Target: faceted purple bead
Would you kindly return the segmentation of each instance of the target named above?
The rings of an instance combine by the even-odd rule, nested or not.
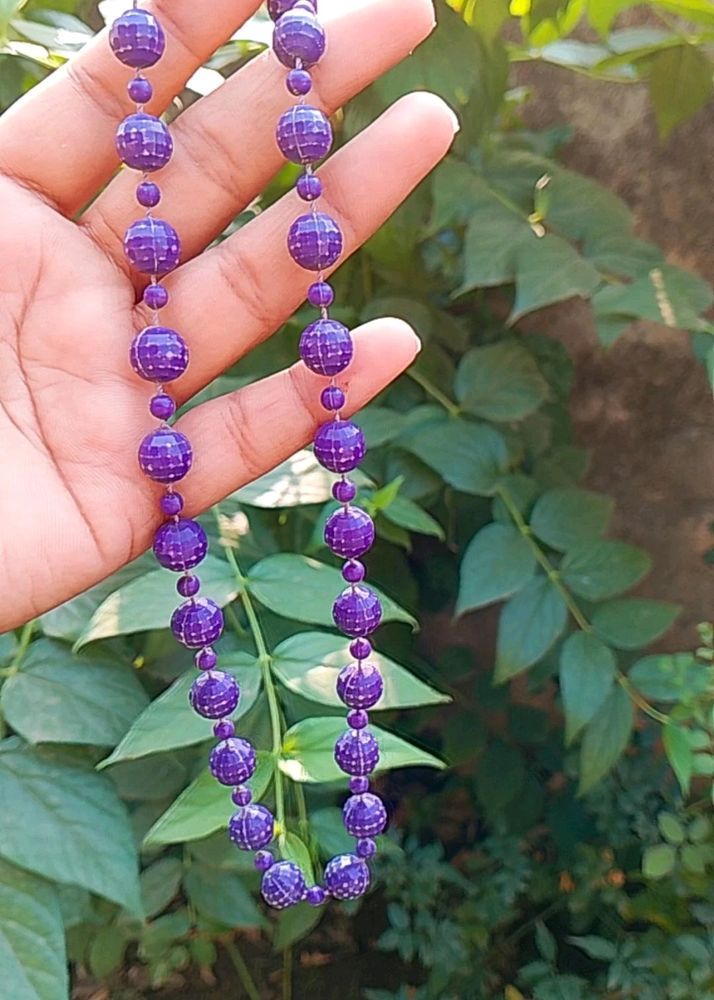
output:
[[[320,178],[314,174],[306,173],[300,176],[296,183],[296,191],[301,199],[308,202],[313,202],[320,198],[323,188]]]
[[[147,307],[153,310],[161,309],[166,306],[169,300],[169,294],[167,290],[163,285],[151,283],[144,288],[143,300]]]
[[[321,281],[313,283],[309,286],[307,294],[307,299],[309,303],[317,308],[328,308],[334,301],[335,296],[333,288],[328,282]]]
[[[151,398],[150,404],[150,411],[153,416],[160,420],[165,421],[169,419],[175,413],[176,405],[173,399],[165,393],[160,393]]]
[[[161,197],[161,192],[159,186],[155,183],[151,181],[143,181],[137,186],[136,193],[136,197],[139,204],[146,208],[152,208],[159,204]]]
[[[264,806],[252,803],[239,809],[230,819],[228,829],[230,839],[242,850],[258,850],[270,843],[274,835],[274,818],[271,812]]]
[[[297,904],[306,898],[307,887],[301,870],[298,865],[290,861],[280,861],[271,866],[263,876],[261,887],[261,893],[267,904],[276,909],[284,909]]]
[[[356,838],[373,837],[383,833],[387,825],[388,818],[386,809],[383,802],[377,795],[368,792],[363,794],[351,796],[345,803],[343,809],[343,822],[348,833]]]
[[[153,218],[145,218],[133,222],[127,230],[124,240],[124,251],[129,263],[141,273],[152,275],[163,275],[176,268],[180,260],[180,241],[176,230],[166,221]]]
[[[127,87],[129,97],[136,103],[142,105],[150,101],[153,95],[153,88],[149,80],[141,76],[137,76],[130,81]]]
[[[341,410],[345,403],[345,394],[338,386],[328,386],[321,392],[321,404],[326,410],[334,412]],[[333,496],[334,494],[334,485],[333,487]]]
[[[182,519],[176,522],[170,521],[162,525],[155,534],[153,548],[156,558],[163,567],[177,572],[181,572],[194,568],[205,558],[208,547],[207,536],[202,526],[196,520]]]
[[[307,270],[318,271],[331,267],[340,257],[343,247],[343,238],[341,230],[334,219],[325,213],[317,212],[299,216],[289,229],[287,244],[289,252],[295,262]]]
[[[154,15],[142,9],[133,9],[125,12],[112,24],[109,34],[109,43],[116,57],[124,64],[135,69],[142,69],[154,65],[161,57],[165,49],[165,38],[163,30]]]
[[[178,592],[182,597],[187,598],[196,596],[200,590],[201,582],[198,576],[188,574],[179,578],[177,582],[176,588]]]
[[[364,859],[368,859],[374,856],[377,850],[377,846],[374,840],[370,838],[362,838],[357,841],[356,848],[356,852],[359,857]]]
[[[270,851],[260,850],[256,853],[254,861],[255,867],[258,871],[265,872],[275,863],[275,859]]]
[[[156,482],[167,483],[175,482],[183,478],[190,470],[193,458],[191,446],[186,436],[172,428],[159,427],[147,435],[140,444],[138,455],[139,463],[142,472]]]
[[[240,786],[235,788],[231,795],[231,799],[234,804],[238,806],[246,806],[250,804],[252,800],[252,792],[247,786]]]
[[[317,63],[325,52],[326,44],[325,31],[315,15],[303,8],[288,11],[280,17],[275,26],[273,37],[273,48],[280,62],[289,68],[297,66],[299,61],[302,66],[309,67]]]
[[[238,683],[232,675],[221,671],[209,671],[198,676],[191,687],[189,695],[189,701],[194,710],[203,717],[209,719],[222,719],[234,712],[239,702],[240,694]]]
[[[218,658],[214,650],[209,646],[197,651],[194,656],[194,662],[197,669],[204,671],[210,671],[216,666]]]
[[[366,636],[376,630],[380,623],[382,615],[382,607],[379,599],[374,592],[364,585],[357,585],[342,592],[333,605],[333,619],[338,629],[350,637]]]
[[[207,598],[196,598],[188,601],[178,607],[174,612],[171,619],[171,629],[176,639],[188,648],[198,649],[214,642],[221,636],[224,625],[224,619],[222,610],[216,603]]]
[[[130,347],[130,363],[135,372],[142,378],[152,382],[165,383],[175,380],[185,372],[189,361],[189,353],[185,341],[175,330],[161,326],[148,326],[137,334]]]
[[[116,132],[116,149],[120,159],[128,166],[141,171],[150,172],[162,168],[170,161],[173,151],[173,141],[167,126],[158,118],[143,112],[139,112],[129,116],[122,121]]]
[[[359,898],[366,892],[370,884],[370,874],[368,866],[362,859],[352,854],[343,854],[335,857],[327,864],[324,874],[325,885],[329,893],[338,900],[347,900]]]
[[[225,740],[215,746],[211,752],[209,762],[209,766],[211,773],[218,782],[227,786],[239,785],[251,778],[256,768],[256,754],[252,745],[246,740],[234,737]]]
[[[356,495],[357,491],[356,485],[351,480],[341,480],[333,484],[332,493],[334,499],[341,503],[348,503],[352,501]]]
[[[323,905],[326,901],[327,895],[324,889],[320,886],[315,885],[309,888],[306,895],[306,899],[310,906],[317,907]]]
[[[183,497],[180,493],[172,491],[164,494],[160,501],[160,506],[163,513],[170,517],[178,515],[183,509],[184,503]]]
[[[363,433],[359,427],[348,421],[333,421],[321,426],[316,433],[314,441],[314,454],[321,465],[331,471],[337,473],[350,472],[358,466],[366,454],[366,448]]]
[[[299,344],[299,350],[302,360],[310,370],[320,375],[333,376],[345,370],[351,362],[354,351],[353,342],[347,327],[335,320],[321,318],[308,325],[302,333]]]
[[[337,694],[344,704],[353,709],[368,709],[374,706],[382,697],[384,685],[382,676],[377,666],[369,662],[359,662],[347,665],[341,670],[337,680]]]
[[[306,6],[316,12],[317,8],[317,0],[269,0],[267,5],[269,15],[273,21],[277,21],[285,13],[297,5]]]
[[[322,111],[309,105],[297,104],[285,111],[280,118],[276,130],[276,140],[279,148],[285,158],[296,164],[309,164],[317,162],[329,153],[333,140],[333,132],[328,118]]]
[[[325,523],[324,539],[331,551],[337,555],[347,559],[357,557],[368,551],[374,542],[375,534],[374,522],[366,512],[356,507],[347,507],[336,510]],[[349,582],[360,582],[361,578]]]
[[[235,726],[233,722],[229,720],[221,720],[213,726],[213,732],[215,737],[220,740],[226,740],[235,736]]]
[[[312,79],[309,72],[302,69],[292,69],[288,74],[286,80],[286,85],[289,92],[294,96],[305,96],[312,90]]]
[[[379,762],[380,756],[379,747],[377,741],[370,731],[364,730],[348,730],[336,741],[334,757],[339,767],[348,774],[356,776],[365,776],[371,774]]]

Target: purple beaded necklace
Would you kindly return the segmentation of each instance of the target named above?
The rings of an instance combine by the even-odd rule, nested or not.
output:
[[[171,616],[171,630],[178,641],[194,652],[199,674],[190,691],[190,704],[199,715],[214,722],[213,733],[219,741],[210,752],[209,769],[218,782],[230,788],[237,810],[229,821],[229,837],[241,850],[255,851],[255,866],[262,874],[261,893],[268,904],[280,910],[305,900],[318,907],[329,897],[354,900],[365,893],[371,881],[367,861],[376,851],[375,837],[385,830],[388,816],[381,798],[369,792],[369,777],[379,762],[379,746],[368,727],[367,710],[379,702],[384,686],[378,667],[367,661],[373,649],[367,638],[380,624],[382,609],[377,595],[363,584],[366,569],[359,559],[374,542],[374,525],[367,513],[352,505],[357,487],[345,475],[357,467],[366,453],[362,430],[341,416],[346,396],[334,380],[352,361],[353,345],[349,330],[328,315],[335,293],[323,274],[341,258],[344,238],[335,219],[317,208],[323,185],[312,167],[331,150],[333,135],[328,117],[304,101],[313,87],[309,70],[325,54],[326,34],[317,17],[317,0],[268,0],[268,11],[275,24],[272,50],[287,69],[286,89],[299,100],[280,117],[275,138],[285,158],[305,168],[296,185],[298,197],[310,205],[310,211],[298,217],[288,231],[287,248],[295,263],[316,275],[306,297],[321,315],[302,332],[300,358],[310,370],[329,379],[320,396],[322,406],[331,417],[315,434],[314,451],[320,465],[339,475],[332,492],[340,506],[325,523],[325,540],[331,550],[345,561],[342,574],[347,586],[332,605],[336,628],[352,639],[349,649],[354,660],[339,673],[336,692],[349,710],[348,728],[335,745],[335,761],[350,778],[350,795],[342,811],[347,832],[356,838],[355,852],[332,857],[324,869],[324,885],[307,886],[305,874],[294,860],[278,860],[268,848],[275,836],[275,818],[267,808],[253,802],[247,783],[256,770],[256,753],[249,741],[236,736],[231,716],[239,703],[240,691],[234,676],[219,670],[213,644],[221,637],[224,624],[221,607],[199,594],[200,580],[192,572],[207,555],[208,539],[199,522],[181,517],[183,498],[173,487],[189,473],[193,458],[189,439],[167,424],[177,408],[164,386],[182,375],[188,366],[188,348],[179,333],[159,323],[159,310],[168,304],[169,294],[159,279],[179,265],[180,240],[172,225],[151,215],[161,198],[160,189],[148,176],[170,162],[174,144],[165,123],[142,110],[152,96],[152,85],[140,72],[156,64],[165,50],[165,34],[153,14],[140,9],[135,5],[113,23],[108,40],[117,59],[135,71],[127,90],[137,109],[117,129],[116,144],[121,161],[143,175],[135,194],[146,215],[129,226],[123,244],[129,264],[149,278],[142,299],[153,314],[153,323],[138,333],[131,346],[130,361],[136,374],[156,386],[149,409],[160,422],[140,443],[138,458],[143,474],[167,487],[159,503],[166,520],[155,534],[153,550],[161,566],[181,574],[176,589],[185,600]]]

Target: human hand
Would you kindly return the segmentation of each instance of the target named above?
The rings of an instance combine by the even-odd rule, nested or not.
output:
[[[14,627],[92,585],[147,549],[159,522],[157,485],[140,475],[136,447],[152,425],[147,406],[153,388],[134,375],[127,360],[132,336],[152,319],[140,301],[143,279],[129,268],[122,251],[123,231],[140,213],[133,197],[137,174],[124,170],[106,185],[117,165],[113,134],[122,118],[132,111],[125,90],[130,72],[115,61],[104,34],[0,118],[0,438],[3,445],[3,474],[0,489],[0,564],[6,592],[0,607],[0,632]],[[180,232],[183,264],[163,281],[172,297],[160,321],[181,331],[191,350],[191,365],[172,393],[180,405],[278,328],[304,298],[308,278],[286,253],[285,235],[301,204],[293,192],[215,248],[201,252],[260,191],[282,163],[273,138],[276,120],[289,103],[282,66],[267,51],[179,117],[174,127],[175,157],[158,177],[163,194],[160,214]],[[185,490],[188,515],[197,513],[276,465],[309,441],[324,416],[318,404],[321,380],[301,364],[192,410],[177,424],[192,441],[195,459]],[[369,237],[449,149],[457,123],[450,109],[436,97],[421,92],[401,100],[324,165],[325,209],[341,223],[348,255]],[[313,103],[333,111],[410,52],[434,27],[430,0],[371,0],[327,22],[329,51],[314,72]],[[156,95],[146,110],[159,114],[194,71],[258,6],[256,0],[157,0],[152,6],[167,34],[167,52],[152,80]],[[345,377],[351,411],[362,406],[411,363],[420,343],[404,322],[384,318],[355,331],[355,357]]]

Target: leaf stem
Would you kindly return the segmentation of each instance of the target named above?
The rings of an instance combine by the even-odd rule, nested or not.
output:
[[[423,389],[429,395],[434,399],[452,416],[459,416],[461,412],[460,407],[449,399],[446,395],[425,376],[413,367],[407,370],[406,374]]]
[[[10,676],[18,672],[28,648],[35,628],[37,624],[36,619],[32,619],[25,624],[22,629],[17,650],[7,670],[7,676]]]
[[[260,993],[245,961],[237,945],[234,941],[223,941],[224,947],[237,973],[242,985],[250,1000],[261,1000]]]

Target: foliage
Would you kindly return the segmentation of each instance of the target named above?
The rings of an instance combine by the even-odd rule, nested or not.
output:
[[[710,95],[713,17],[708,0],[655,0],[649,6],[662,27],[617,28],[628,0],[455,0],[438,6],[439,28],[415,56],[350,104],[341,123],[344,141],[407,88],[429,85],[457,107],[464,126],[451,156],[336,277],[344,321],[355,323],[382,313],[401,315],[416,326],[426,346],[416,365],[361,416],[371,448],[358,497],[376,518],[378,537],[369,569],[385,597],[387,626],[380,632],[378,657],[385,674],[383,766],[418,769],[382,780],[385,790],[406,785],[401,820],[412,831],[402,844],[388,842],[379,869],[387,925],[377,947],[398,953],[413,991],[367,990],[371,998],[586,1000],[590,997],[699,1000],[714,996],[711,787],[714,770],[714,637],[706,626],[697,652],[647,653],[679,613],[675,606],[628,594],[651,568],[646,552],[607,536],[613,501],[582,487],[589,457],[573,441],[568,412],[573,366],[558,343],[514,326],[521,317],[577,295],[590,302],[600,342],[608,347],[639,318],[692,331],[698,353],[713,357],[706,313],[714,298],[705,282],[665,261],[659,249],[634,237],[628,208],[602,186],[561,166],[554,158],[568,131],[530,132],[521,119],[526,92],[509,90],[509,63],[538,58],[600,79],[647,82],[663,134],[697,110]],[[235,929],[253,928],[283,949],[311,932],[321,915],[299,909],[270,923],[256,902],[257,876],[221,832],[231,811],[227,795],[204,772],[211,727],[189,712],[190,657],[175,647],[165,628],[175,598],[170,575],[143,558],[99,586],[0,641],[2,740],[0,744],[0,930],[9,993],[21,1000],[63,1000],[65,953],[103,979],[117,974],[131,944],[157,985],[188,965],[213,966],[218,943],[233,947]],[[315,867],[343,844],[331,747],[343,724],[333,685],[347,645],[330,631],[329,609],[339,575],[322,542],[321,526],[332,508],[328,478],[305,451],[203,516],[213,553],[200,572],[208,592],[225,607],[231,629],[222,642],[222,663],[241,681],[240,727],[261,749],[254,787],[278,812],[281,850]],[[99,25],[93,4],[20,4],[0,1],[0,102],[5,106],[80,47]],[[430,661],[418,651],[414,622],[438,611],[467,616],[501,603],[495,655],[451,645]],[[303,310],[269,348],[258,349],[210,389],[215,396],[293,361]],[[267,25],[258,17],[214,58],[208,72],[228,72],[260,48]],[[287,167],[264,194],[266,204],[281,194],[294,177]],[[599,41],[569,37],[586,19]]]

